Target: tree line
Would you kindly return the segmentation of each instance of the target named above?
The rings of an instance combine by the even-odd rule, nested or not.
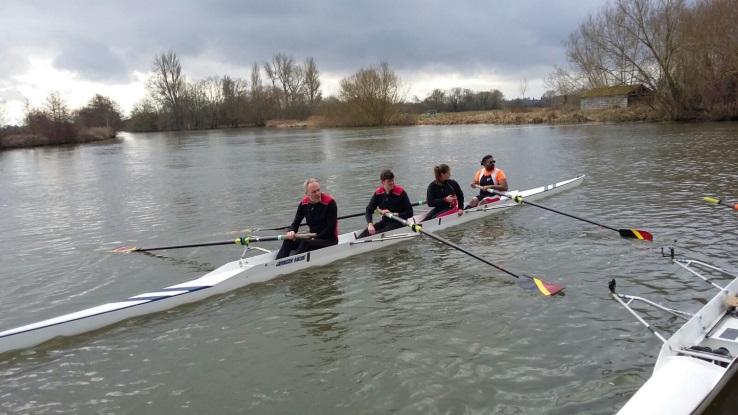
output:
[[[324,99],[321,92],[320,72],[314,59],[310,57],[299,63],[294,57],[281,53],[275,54],[269,62],[252,64],[248,79],[215,76],[199,81],[188,81],[184,74],[182,65],[175,52],[170,51],[156,56],[152,65],[152,74],[147,84],[147,97],[133,107],[126,128],[134,131],[179,130],[247,126],[264,126],[268,120],[304,120],[313,115],[319,116],[323,125],[383,125],[403,122],[399,107],[403,100],[400,79],[387,63],[361,69],[340,81],[339,95]]]
[[[435,89],[421,102],[429,110],[444,112],[455,112],[472,111],[501,109],[505,103],[505,98],[501,91],[495,89],[488,91],[476,91],[466,88],[463,89],[458,87],[447,90]]]
[[[91,141],[114,137],[123,125],[123,118],[119,106],[110,98],[97,94],[84,107],[74,110],[70,109],[63,97],[57,92],[51,92],[41,107],[33,107],[27,102],[25,112],[24,125],[20,127],[12,126],[4,126],[0,128],[0,148],[7,147],[15,147],[27,145],[44,145]]]
[[[409,102],[404,99],[402,82],[396,72],[385,62],[359,70],[341,80],[338,95],[324,98],[321,93],[320,73],[314,59],[310,57],[299,63],[294,57],[281,53],[275,54],[270,61],[252,64],[248,79],[228,76],[211,76],[201,80],[188,80],[177,53],[169,51],[155,55],[146,85],[146,96],[133,106],[129,118],[124,119],[117,104],[109,98],[97,94],[84,109],[71,110],[58,92],[51,93],[43,106],[36,108],[27,105],[24,127],[0,129],[0,137],[10,134],[28,134],[44,138],[41,142],[46,144],[81,141],[77,137],[92,128],[107,127],[114,137],[118,130],[141,131],[189,130],[252,126],[264,126],[268,120],[304,120],[312,116],[318,120],[312,125],[325,126],[363,126],[413,124],[418,114],[425,112],[454,112],[535,106],[543,102],[529,99],[506,102],[500,90],[480,91],[458,88],[446,90],[434,89],[423,101],[416,97]]]
[[[615,0],[587,18],[569,37],[566,46],[568,66],[554,68],[547,78],[547,85],[560,94],[570,94],[592,88],[622,85],[644,85],[654,94],[653,106],[669,118],[676,120],[707,119],[738,119],[738,0]]]
[[[308,58],[301,64],[292,57],[281,53],[274,56],[271,61],[260,65],[254,62],[248,79],[215,76],[193,82],[186,78],[181,62],[175,52],[171,51],[156,56],[152,65],[152,74],[147,83],[147,96],[133,107],[127,128],[134,131],[171,130],[184,130],[229,127],[247,125],[264,126],[267,119],[303,119],[313,113],[321,100],[319,71],[313,58]]]

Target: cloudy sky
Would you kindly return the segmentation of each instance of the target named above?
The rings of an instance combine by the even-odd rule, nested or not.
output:
[[[564,40],[586,17],[600,9],[607,0],[489,0],[485,1],[387,0],[295,0],[149,1],[2,0],[0,7],[0,102],[7,122],[17,122],[22,117],[25,100],[40,106],[51,91],[59,91],[73,109],[82,106],[97,92],[117,100],[125,112],[146,93],[145,84],[155,54],[171,50],[178,54],[187,78],[194,80],[220,74],[246,79],[253,62],[263,63],[279,52],[291,55],[299,61],[312,56],[320,69],[324,96],[336,93],[340,78],[384,60],[402,77],[408,97],[424,98],[434,88],[462,87],[477,90],[500,89],[508,99],[521,96],[521,80],[527,80],[526,96],[538,97],[546,91],[542,80],[555,64],[565,64]]]

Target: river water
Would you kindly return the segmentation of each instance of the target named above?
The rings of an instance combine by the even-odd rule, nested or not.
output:
[[[587,174],[584,184],[540,203],[612,226],[645,228],[656,236],[653,243],[622,239],[615,233],[532,207],[523,207],[445,231],[441,235],[510,270],[537,275],[566,286],[566,296],[547,298],[521,290],[511,278],[429,239],[416,240],[258,284],[164,313],[133,319],[89,334],[54,341],[33,349],[0,355],[0,413],[295,413],[310,414],[383,413],[422,414],[471,413],[531,414],[612,413],[649,377],[660,343],[608,295],[607,281],[617,277],[620,292],[642,296],[689,312],[698,309],[715,291],[660,256],[660,247],[677,246],[677,252],[738,269],[738,212],[704,203],[702,195],[738,197],[738,123],[544,126],[429,126],[375,129],[282,130],[256,129],[156,134],[121,134],[118,141],[92,145],[0,151],[0,331],[196,278],[241,254],[240,248],[227,246],[168,251],[165,259],[139,254],[112,254],[105,250],[121,245],[153,246],[228,239],[230,230],[290,223],[305,176],[316,176],[338,201],[339,215],[362,212],[383,168],[391,167],[414,201],[423,199],[435,164],[447,162],[464,190],[485,153],[493,153],[516,190]],[[644,310],[664,334],[675,330],[680,322],[654,310]],[[363,218],[341,221],[342,232],[360,228]]]

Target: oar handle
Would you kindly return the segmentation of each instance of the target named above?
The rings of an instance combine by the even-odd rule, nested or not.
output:
[[[287,239],[285,235],[278,235],[274,236],[250,236],[237,238],[233,242],[238,245],[243,245],[247,246],[251,243],[257,242],[278,241]],[[300,234],[295,234],[295,239],[309,239],[313,238],[318,234],[314,233],[302,233]]]
[[[146,248],[130,248],[122,247],[114,249],[112,252],[122,253],[137,252],[144,252],[162,250],[180,249],[212,246],[231,245],[233,244],[247,246],[252,243],[258,242],[277,241],[284,240],[286,235],[277,235],[273,236],[248,236],[237,238],[233,240],[200,243]],[[317,235],[314,233],[295,234],[296,239],[308,239],[313,238]]]

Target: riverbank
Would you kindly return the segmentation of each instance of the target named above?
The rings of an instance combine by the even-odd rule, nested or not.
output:
[[[114,129],[107,127],[93,127],[81,131],[76,137],[69,139],[56,139],[38,134],[26,133],[12,134],[0,136],[0,150],[8,149],[55,145],[76,144],[84,143],[107,140],[115,138],[117,133]]]
[[[562,109],[538,108],[519,110],[502,110],[447,113],[425,114],[418,116],[416,124],[421,125],[485,124],[568,124],[592,122],[629,122],[652,121],[663,121],[656,112],[647,107],[633,107],[629,108],[614,108],[598,110]]]
[[[388,124],[393,126],[424,125],[497,124],[501,125],[516,124],[571,124],[595,122],[657,122],[665,120],[657,112],[645,105],[627,108],[615,108],[596,110],[533,108],[480,111],[454,112],[415,114],[401,114],[396,121]],[[22,133],[0,135],[0,150],[16,148],[84,143],[114,139],[117,132],[108,127],[96,127],[83,130],[73,139],[55,139],[36,134]],[[269,129],[310,128],[350,128],[354,126],[349,123],[339,122],[326,116],[314,115],[305,120],[267,120],[265,127]]]
[[[485,111],[452,112],[417,114],[403,114],[398,122],[393,122],[388,125],[448,125],[471,124],[572,124],[594,122],[659,122],[665,120],[656,111],[646,106],[637,106],[626,108],[613,108],[597,110],[534,108],[512,110],[508,109]],[[318,128],[347,127],[351,126],[322,116],[312,116],[306,120],[271,120],[266,123],[266,128]]]

